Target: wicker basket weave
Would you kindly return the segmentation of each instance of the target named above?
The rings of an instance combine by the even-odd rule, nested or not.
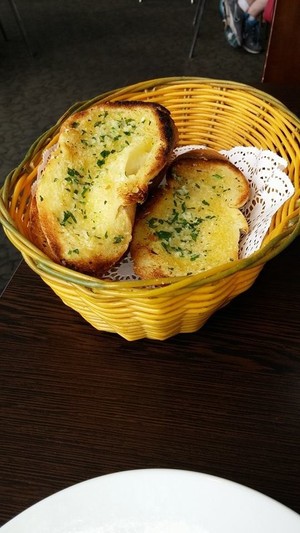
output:
[[[48,131],[35,142],[18,168],[8,175],[1,191],[0,208],[0,220],[9,239],[22,254],[25,261],[54,291],[64,303],[78,312],[97,329],[117,333],[128,340],[147,338],[163,340],[178,333],[194,332],[200,328],[213,313],[252,285],[266,262],[283,250],[299,234],[300,222],[300,121],[280,102],[260,91],[243,84],[209,79],[184,77],[152,80],[106,93],[86,102],[76,104]],[[37,169],[44,149],[55,143],[61,123],[72,113],[101,101],[112,101],[121,99],[158,102],[169,109],[179,131],[179,145],[204,144],[217,150],[228,149],[234,146],[253,146],[274,151],[288,162],[287,173],[294,185],[295,193],[279,210],[273,218],[271,226],[261,248],[249,257],[193,276],[155,280],[117,281],[102,280],[81,274],[54,263],[30,242],[27,235],[28,209],[31,199],[31,186],[36,177]]]

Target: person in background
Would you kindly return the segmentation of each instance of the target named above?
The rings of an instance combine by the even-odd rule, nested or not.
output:
[[[264,11],[266,8],[269,0],[220,0],[220,13],[224,23],[225,38],[230,45],[236,48],[241,46],[248,52],[254,54],[260,53],[263,49],[262,45],[261,30],[261,23]]]

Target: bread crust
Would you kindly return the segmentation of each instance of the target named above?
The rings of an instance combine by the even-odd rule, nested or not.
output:
[[[132,230],[137,204],[145,200],[152,181],[160,180],[169,162],[177,140],[177,130],[168,110],[158,104],[136,101],[117,101],[97,104],[86,110],[77,112],[64,121],[61,127],[58,142],[33,190],[34,195],[29,220],[29,231],[33,242],[53,260],[71,268],[87,274],[101,276],[114,264],[120,260],[127,250],[132,237]]]
[[[28,228],[30,240],[53,261],[58,261],[58,256],[51,247],[47,238],[44,232],[40,223],[38,211],[37,207],[36,196],[33,196],[30,203],[29,212],[29,221]]]
[[[177,157],[169,168],[166,185],[157,190],[141,209],[137,215],[130,249],[136,275],[144,279],[190,275],[213,268],[221,264],[238,259],[238,245],[240,234],[248,231],[247,221],[239,209],[249,197],[249,185],[243,174],[223,156],[214,150],[201,149],[187,152]]]

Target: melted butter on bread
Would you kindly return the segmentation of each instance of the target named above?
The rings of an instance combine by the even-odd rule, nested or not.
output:
[[[239,208],[245,204],[249,194],[249,185],[243,174],[223,156],[212,150],[195,150],[178,157],[173,163],[170,168],[166,185],[157,191],[142,209],[137,218],[131,245],[131,253],[136,274],[145,279],[151,278],[189,275],[210,269],[225,263],[238,259],[238,246],[240,234],[248,231],[247,221]]]
[[[145,199],[151,181],[164,169],[170,158],[176,141],[176,129],[168,111],[157,104],[150,104],[143,102],[116,102],[100,104],[69,117],[62,125],[57,145],[50,158],[35,187],[36,206],[40,228],[48,244],[47,250],[53,260],[83,272],[100,275],[106,271],[124,255],[132,238],[132,228],[137,204]]]

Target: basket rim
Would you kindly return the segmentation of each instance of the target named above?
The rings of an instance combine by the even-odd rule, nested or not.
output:
[[[126,86],[122,86],[116,89],[111,90],[84,101],[73,104],[64,114],[61,118],[66,118],[65,115],[69,116],[69,112],[73,113],[73,107],[76,107],[76,111],[89,107],[95,102],[95,103],[112,95],[122,95],[122,94],[132,90],[144,89],[145,91],[151,87],[155,91],[159,86],[163,86],[163,87],[190,83],[196,86],[200,84],[228,88],[239,89],[253,93],[267,103],[271,103],[275,104],[280,108],[284,109],[287,114],[300,124],[300,118],[294,113],[282,102],[277,98],[262,90],[255,87],[255,86],[241,82],[226,80],[222,79],[192,76],[174,76],[170,77],[153,78]]]
[[[47,276],[53,280],[80,286],[95,290],[101,290],[134,291],[135,295],[141,291],[145,296],[145,289],[153,296],[167,291],[170,286],[178,288],[185,287],[197,287],[215,282],[242,270],[256,267],[264,264],[280,252],[294,240],[300,233],[300,212],[298,221],[293,220],[288,229],[261,246],[259,250],[247,258],[238,260],[207,271],[189,276],[147,280],[117,281],[111,281],[86,275],[57,264],[50,259],[19,231],[15,222],[10,215],[5,204],[8,200],[10,190],[18,180],[20,172],[38,151],[59,129],[64,120],[73,113],[91,106],[95,103],[111,97],[115,100],[120,100],[123,94],[135,91],[154,91],[162,87],[164,88],[189,84],[189,89],[200,85],[213,86],[220,88],[245,91],[255,95],[265,103],[274,105],[295,121],[300,129],[300,119],[293,113],[278,99],[266,93],[262,90],[243,83],[211,78],[179,76],[151,79],[105,92],[90,99],[75,103],[70,107],[65,112],[54,125],[44,132],[31,146],[18,166],[7,175],[0,190],[0,221],[10,241],[17,241],[20,246],[16,246],[21,252],[26,262],[41,276]],[[27,254],[24,249],[28,250]]]

